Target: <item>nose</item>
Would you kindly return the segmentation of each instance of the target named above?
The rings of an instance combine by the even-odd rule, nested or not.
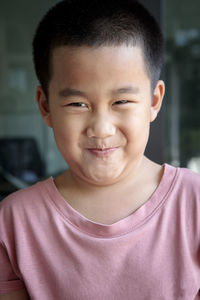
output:
[[[91,119],[87,129],[87,136],[90,138],[94,137],[97,138],[101,138],[101,139],[109,137],[114,135],[116,131],[116,128],[111,118],[107,115],[96,115]]]

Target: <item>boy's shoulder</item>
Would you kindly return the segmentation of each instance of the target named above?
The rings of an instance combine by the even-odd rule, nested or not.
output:
[[[176,183],[182,184],[185,186],[193,186],[200,187],[200,174],[193,171],[187,168],[179,167],[175,167],[166,163],[165,165],[164,163],[165,169],[166,178],[167,177],[173,178],[173,182]]]
[[[189,169],[185,168],[178,167],[177,169],[176,167],[166,164],[165,165],[165,170],[164,177],[162,181],[163,192],[165,194],[167,190],[167,194],[171,199],[171,197],[175,199],[183,205],[184,201],[186,203],[199,203],[200,206],[200,174],[197,173]]]
[[[182,207],[183,210],[185,208],[189,213],[189,211],[193,214],[195,210],[196,210],[198,206],[200,209],[200,174],[197,173],[189,169],[185,168],[175,168],[171,166],[168,168],[173,168],[175,171],[175,175],[173,181],[172,181],[169,195],[173,198],[177,200],[178,207]]]
[[[195,183],[200,184],[200,174],[195,172],[192,170],[187,168],[181,167],[175,167],[171,165],[166,163],[164,166],[165,166],[165,170],[167,170],[167,175],[173,174],[177,174],[175,175],[175,179],[180,181],[182,183],[194,184]]]
[[[32,207],[38,204],[37,198],[38,199],[40,199],[44,197],[48,190],[48,186],[51,184],[52,178],[49,178],[43,181],[40,181],[31,186],[21,190],[15,192],[9,195],[0,202],[0,210],[12,210],[16,212],[26,207]]]
[[[194,187],[198,189],[200,189],[200,174],[193,171],[189,169],[185,168],[179,168],[179,175],[181,183],[182,184],[186,187]]]

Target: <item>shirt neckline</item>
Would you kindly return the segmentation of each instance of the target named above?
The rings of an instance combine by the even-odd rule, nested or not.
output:
[[[64,219],[70,223],[80,231],[86,234],[100,238],[112,238],[120,236],[128,233],[136,229],[141,226],[151,218],[165,201],[168,195],[173,187],[174,180],[177,174],[178,169],[167,164],[163,165],[164,170],[163,175],[159,184],[157,188],[149,199],[140,207],[128,216],[110,225],[108,225],[97,223],[88,219],[73,208],[64,198],[60,193],[57,188],[52,177],[46,180],[46,187],[48,198],[53,205],[57,211]]]

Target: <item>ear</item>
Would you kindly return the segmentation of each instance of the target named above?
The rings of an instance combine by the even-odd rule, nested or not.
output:
[[[151,113],[150,122],[153,122],[156,118],[161,107],[163,99],[165,92],[165,85],[163,81],[161,80],[159,80],[154,90],[151,106]]]
[[[38,86],[36,92],[36,98],[40,112],[44,121],[46,124],[48,126],[52,128],[52,125],[50,111],[49,104],[46,96],[41,86]]]

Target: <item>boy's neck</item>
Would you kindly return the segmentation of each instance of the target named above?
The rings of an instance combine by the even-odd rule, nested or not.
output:
[[[106,191],[118,189],[122,189],[123,190],[130,185],[132,186],[137,183],[144,178],[145,174],[150,171],[154,168],[156,167],[160,167],[160,166],[154,163],[144,156],[143,157],[139,163],[135,166],[134,170],[124,178],[109,185],[96,185],[84,180],[73,173],[70,169],[68,170],[60,176],[55,179],[55,182],[57,186],[62,186],[62,189],[73,189],[80,192],[80,194],[84,193],[89,194],[98,193],[96,194]]]
[[[129,180],[121,181],[109,186],[104,186],[102,187],[91,185],[87,183],[83,183],[72,176],[70,170],[56,179],[55,183],[59,191],[69,204],[76,210],[92,221],[105,224],[111,224],[129,215],[149,199],[157,187],[161,179],[163,172],[163,167],[152,162],[145,157],[143,163],[132,176]]]

